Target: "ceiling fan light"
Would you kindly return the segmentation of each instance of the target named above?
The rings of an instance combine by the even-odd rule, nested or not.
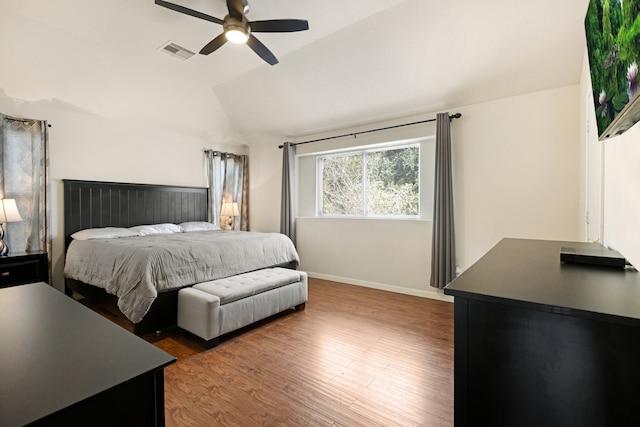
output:
[[[232,28],[225,31],[225,35],[228,41],[232,43],[239,44],[244,44],[248,41],[249,36],[246,31],[242,28]]]

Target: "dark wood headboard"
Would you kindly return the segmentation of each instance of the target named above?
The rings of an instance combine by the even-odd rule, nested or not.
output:
[[[208,221],[207,204],[208,193],[207,188],[125,183],[73,180],[64,180],[64,221],[65,249],[69,244],[73,233],[83,229],[105,227],[128,227],[136,225],[163,223],[179,223],[187,221]]]

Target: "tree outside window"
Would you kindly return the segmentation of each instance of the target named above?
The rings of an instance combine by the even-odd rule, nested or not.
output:
[[[318,158],[321,188],[318,214],[326,216],[419,217],[419,205],[420,151],[418,143],[409,146],[353,152],[338,155],[322,156]]]

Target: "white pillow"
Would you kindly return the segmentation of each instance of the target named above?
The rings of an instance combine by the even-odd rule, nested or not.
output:
[[[132,237],[139,236],[140,234],[132,230],[124,228],[112,227],[107,227],[103,228],[98,228],[86,229],[76,232],[71,235],[72,238],[78,240],[104,239],[113,238],[128,237]]]
[[[131,227],[128,229],[138,233],[141,236],[152,235],[157,234],[161,234],[178,233],[182,231],[178,225],[170,223],[162,223],[164,224],[143,225]]]
[[[191,222],[184,222],[179,225],[183,233],[184,232],[203,231],[220,230],[220,228],[212,223],[208,222],[198,221],[193,221]]]

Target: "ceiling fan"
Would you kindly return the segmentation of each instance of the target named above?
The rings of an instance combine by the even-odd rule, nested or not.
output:
[[[308,30],[308,21],[296,19],[284,19],[253,21],[249,21],[246,16],[249,11],[248,0],[226,0],[229,13],[223,20],[176,4],[161,0],[155,0],[155,4],[177,12],[219,24],[223,26],[223,33],[213,39],[200,50],[200,54],[207,55],[215,51],[228,41],[237,44],[246,44],[265,61],[271,65],[277,64],[278,60],[271,51],[254,36],[251,32],[292,32]]]

